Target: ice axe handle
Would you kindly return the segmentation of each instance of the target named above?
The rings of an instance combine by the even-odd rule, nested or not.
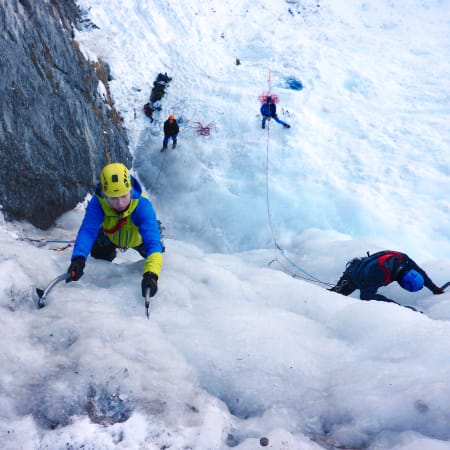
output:
[[[71,279],[70,278],[70,274],[68,273],[63,273],[50,282],[48,286],[43,290],[38,288],[36,291],[39,298],[38,306],[41,308],[45,306],[44,300],[48,294],[54,286],[62,281]]]
[[[150,288],[146,288],[145,295],[145,301],[146,315],[149,320],[149,314],[150,296]]]

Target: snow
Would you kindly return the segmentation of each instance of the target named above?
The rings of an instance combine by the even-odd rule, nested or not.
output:
[[[97,27],[75,33],[85,56],[106,61],[112,70],[111,91],[129,134],[135,173],[143,183],[165,228],[164,266],[147,321],[140,291],[142,259],[130,249],[111,263],[90,259],[80,282],[57,285],[46,298],[47,307],[36,310],[36,287],[45,288],[52,279],[67,270],[71,254],[64,244],[44,240],[73,240],[83,217],[85,203],[60,218],[54,228],[44,233],[24,223],[0,223],[0,326],[3,331],[0,355],[0,440],[2,449],[226,449],[253,450],[260,447],[260,437],[268,437],[270,449],[450,450],[450,346],[450,294],[433,296],[426,288],[412,295],[393,284],[379,291],[423,311],[423,315],[390,303],[360,301],[357,292],[348,298],[325,290],[339,278],[348,260],[383,248],[406,252],[423,267],[438,286],[450,279],[449,167],[450,3],[436,0],[384,0],[284,1],[258,2],[227,0],[196,1],[82,0],[78,3]],[[162,100],[163,111],[153,126],[142,110],[159,71],[173,77]],[[277,95],[279,116],[291,124],[289,131],[273,122],[261,130],[258,97],[269,91]],[[161,153],[163,120],[171,113],[177,114],[181,129],[178,148]],[[210,127],[210,136],[197,135],[198,124]],[[288,80],[301,81],[303,90],[291,89]],[[45,238],[40,246],[21,238]]]

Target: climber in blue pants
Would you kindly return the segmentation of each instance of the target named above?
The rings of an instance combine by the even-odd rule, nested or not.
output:
[[[283,121],[278,118],[276,111],[276,106],[274,102],[273,104],[272,97],[267,95],[266,102],[261,105],[260,112],[263,117],[262,120],[262,127],[264,130],[265,126],[266,120],[270,120],[272,118],[278,123],[282,125],[286,128],[290,128],[290,125]]]

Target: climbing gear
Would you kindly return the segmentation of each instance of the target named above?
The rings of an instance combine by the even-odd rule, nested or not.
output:
[[[48,239],[44,237],[37,239],[30,238],[26,237],[19,237],[18,240],[29,242],[39,247],[45,246],[47,244],[63,244],[65,245],[48,248],[51,250],[61,252],[73,246],[76,240],[66,240]]]
[[[43,290],[38,288],[37,287],[36,292],[39,298],[38,303],[38,307],[42,309],[45,305],[44,301],[47,296],[54,286],[62,281],[67,281],[70,277],[70,273],[67,273],[67,272],[60,275],[50,282],[48,286]]]
[[[266,205],[268,221],[273,243],[274,251],[274,258],[268,264],[269,267],[275,262],[288,274],[294,278],[299,278],[321,284],[332,286],[332,284],[327,282],[322,281],[313,275],[307,272],[292,261],[289,258],[284,252],[284,251],[278,244],[273,225],[272,219],[269,190],[270,192],[269,173],[269,160],[270,148],[269,144],[270,140],[270,128],[268,128],[266,146],[266,169],[265,167],[266,177]],[[290,269],[278,255],[279,253],[294,269],[294,271]],[[300,271],[304,275],[298,275]]]
[[[386,251],[382,251],[371,255],[370,256],[368,251],[368,259],[365,259],[366,263],[366,267],[369,265],[367,261],[376,260],[379,268],[384,272],[385,278],[383,281],[383,285],[387,285],[393,281],[390,271],[384,265],[386,261],[392,257],[395,257],[401,261],[403,260],[403,256],[400,252],[392,251],[384,252]],[[396,274],[396,279],[401,279],[405,275]],[[399,270],[405,269],[406,270],[405,266],[401,265]]]
[[[423,288],[424,282],[424,278],[420,273],[413,269],[411,269],[402,277],[401,282],[401,286],[405,289],[411,292],[416,292]]]
[[[149,320],[149,313],[150,297],[152,297],[156,294],[157,290],[157,284],[158,276],[151,272],[144,273],[141,285],[142,291],[142,296],[145,297],[145,303],[146,315]]]
[[[118,163],[111,163],[104,167],[101,174],[101,182],[102,192],[109,197],[120,197],[130,193],[132,185],[129,172],[125,165]]]
[[[197,135],[204,136],[210,136],[212,130],[217,131],[217,127],[214,121],[209,123],[210,124],[204,125],[200,122],[193,122],[191,121],[187,126],[190,128],[194,129]]]
[[[270,126],[268,126],[266,141],[266,156],[265,173],[266,201],[267,217],[273,243],[274,251],[274,257],[268,264],[269,267],[274,263],[276,263],[288,274],[294,278],[298,278],[332,287],[333,284],[319,280],[317,277],[307,272],[298,265],[293,262],[285,253],[283,249],[279,246],[272,221],[272,217],[270,199],[269,167],[270,143]],[[278,98],[276,94],[271,94],[271,88],[270,71],[268,80],[269,86],[268,91],[258,97],[261,103],[265,103],[268,99],[274,104],[278,103]],[[265,121],[269,120],[269,124],[272,117],[261,114],[263,118],[261,125],[263,130],[265,127]],[[300,271],[303,275],[299,275]]]
[[[118,221],[116,225],[109,229],[105,229],[102,225],[102,231],[107,234],[113,234],[120,230],[125,224],[127,221],[129,216],[124,216],[126,217],[123,217]]]
[[[147,319],[149,319],[149,315],[150,297],[150,290],[151,289],[147,288],[145,294],[145,303],[146,315]]]

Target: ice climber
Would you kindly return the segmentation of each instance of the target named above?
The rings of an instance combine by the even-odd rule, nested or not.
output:
[[[163,260],[163,247],[161,240],[159,225],[151,202],[143,192],[139,183],[129,172],[125,165],[118,163],[113,163],[105,166],[101,173],[101,179],[92,198],[88,203],[84,217],[75,242],[70,265],[68,269],[69,277],[68,281],[76,281],[81,278],[89,252],[95,258],[110,261],[114,260],[118,248],[123,249],[133,248],[145,259],[141,286],[143,298],[148,288],[152,298],[156,293]]]
[[[355,258],[347,263],[346,268],[336,285],[329,290],[348,296],[356,290],[360,289],[360,299],[365,300],[375,300],[399,304],[377,292],[380,287],[386,286],[395,281],[404,289],[411,292],[419,291],[424,285],[435,295],[444,293],[444,290],[434,284],[425,271],[416,264],[407,254],[395,251],[386,250],[361,258]]]
[[[264,130],[266,121],[272,118],[278,123],[282,125],[286,128],[290,128],[290,125],[283,121],[278,118],[276,111],[276,105],[273,101],[272,96],[267,96],[266,101],[261,105],[260,112],[262,116],[262,127]]]
[[[173,142],[172,147],[173,149],[176,148],[177,142],[177,136],[179,132],[179,127],[175,119],[174,114],[170,114],[168,118],[164,123],[164,131],[163,146],[161,150],[163,152],[167,147],[168,142],[171,137]]]

